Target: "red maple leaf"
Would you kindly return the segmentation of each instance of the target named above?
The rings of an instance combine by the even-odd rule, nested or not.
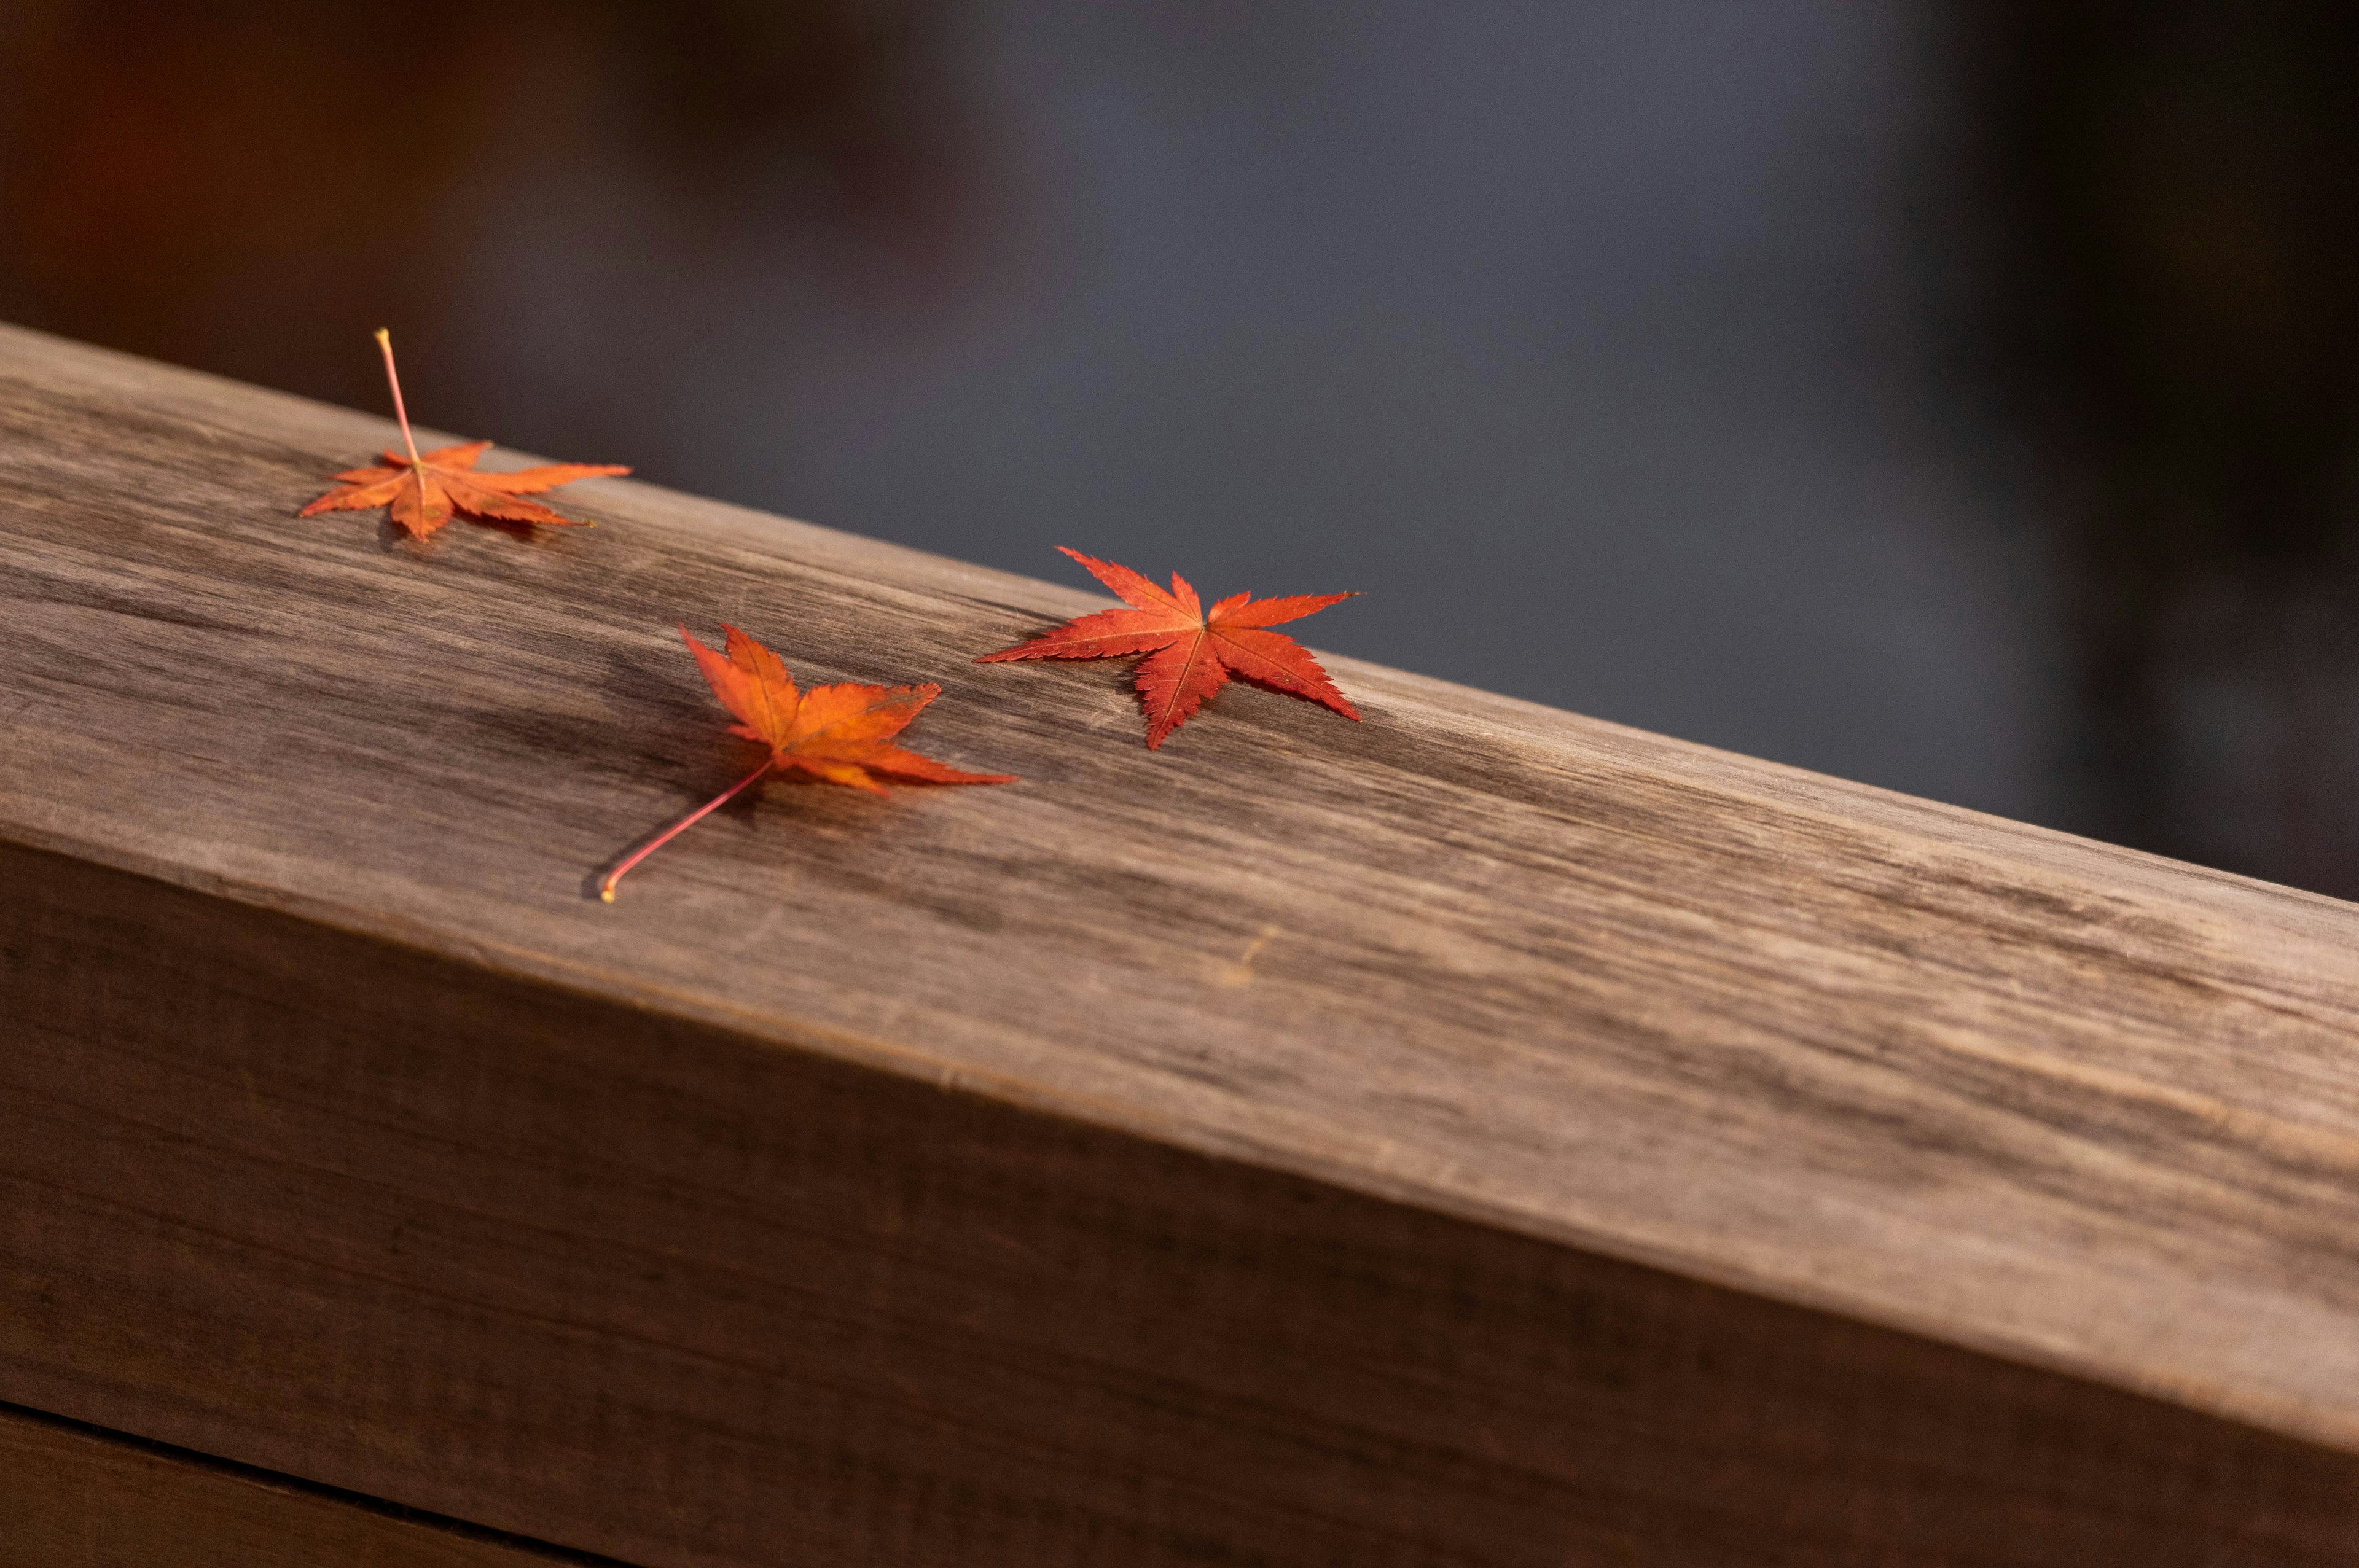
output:
[[[766,746],[769,755],[753,772],[632,854],[601,882],[601,897],[611,903],[620,878],[661,845],[775,769],[883,795],[881,778],[933,784],[989,784],[1016,782],[1014,775],[972,773],[954,769],[891,742],[940,692],[935,683],[894,687],[832,683],[799,691],[777,654],[738,629],[724,622],[726,656],[700,643],[684,626],[679,630],[716,697],[737,720],[729,732]]]
[[[1134,682],[1147,719],[1147,746],[1156,749],[1231,677],[1319,703],[1354,721],[1361,717],[1307,650],[1288,636],[1265,628],[1321,611],[1353,594],[1301,595],[1256,600],[1242,591],[1204,610],[1194,589],[1175,572],[1169,593],[1131,569],[1059,546],[1133,608],[1088,613],[1016,646],[984,655],[977,663],[1147,655],[1136,668]]]
[[[509,472],[480,473],[473,466],[493,442],[478,441],[419,453],[407,418],[386,329],[375,334],[384,353],[387,376],[408,456],[386,450],[386,466],[348,470],[334,476],[342,486],[306,505],[299,515],[309,517],[327,511],[389,506],[393,521],[415,538],[424,538],[447,524],[454,512],[484,521],[514,524],[590,525],[520,496],[544,492],[582,478],[626,474],[632,470],[621,465],[552,464]]]

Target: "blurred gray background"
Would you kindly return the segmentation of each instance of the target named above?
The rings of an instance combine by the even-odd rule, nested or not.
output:
[[[432,425],[1035,575],[1082,580],[1049,546],[1065,543],[1217,592],[1365,591],[1299,630],[1320,645],[1746,752],[2341,893],[2359,893],[2354,506],[2353,25],[2324,5],[1520,3],[1516,0],[489,0],[316,7],[264,0],[201,7],[30,0],[0,24],[0,313],[14,320],[374,409],[386,401],[367,331],[393,326],[413,408]]]

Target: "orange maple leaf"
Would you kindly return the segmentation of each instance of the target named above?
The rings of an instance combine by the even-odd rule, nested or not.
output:
[[[1293,596],[1256,600],[1242,591],[1204,610],[1194,589],[1175,572],[1169,593],[1128,568],[1059,546],[1133,608],[1088,613],[1016,646],[984,655],[977,663],[1148,655],[1136,669],[1135,684],[1147,719],[1147,746],[1155,750],[1231,677],[1321,704],[1354,721],[1361,717],[1307,650],[1288,636],[1265,628],[1304,617],[1354,595],[1348,593]]]
[[[683,625],[679,631],[714,694],[737,721],[729,732],[765,745],[770,752],[759,767],[631,855],[601,882],[601,897],[611,903],[619,880],[656,849],[774,770],[807,774],[819,780],[886,794],[879,778],[935,784],[992,784],[1016,782],[1015,775],[973,773],[957,770],[890,742],[940,693],[935,683],[894,687],[832,683],[799,691],[775,653],[734,626],[724,623],[726,656],[700,643]]]
[[[384,353],[387,377],[408,456],[386,450],[386,466],[348,470],[334,476],[342,487],[310,502],[299,514],[307,517],[332,510],[390,508],[392,520],[414,538],[424,538],[444,526],[455,512],[484,521],[516,524],[591,525],[520,497],[589,477],[628,474],[630,468],[618,465],[553,464],[508,472],[478,472],[474,465],[492,442],[477,441],[419,453],[404,408],[387,329],[375,333]]]

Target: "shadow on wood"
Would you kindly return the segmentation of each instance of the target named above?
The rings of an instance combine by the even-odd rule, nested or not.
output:
[[[0,991],[23,1029],[0,1062],[0,1166],[9,1269],[0,1282],[0,1384],[13,1400],[647,1563],[1180,1564],[2017,1564],[2347,1563],[2359,1547],[2353,1460],[2138,1398],[1251,1167],[1186,1153],[519,981],[51,855],[0,848]]]

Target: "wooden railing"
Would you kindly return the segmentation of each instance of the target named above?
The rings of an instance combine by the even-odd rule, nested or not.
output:
[[[361,515],[294,516],[329,476],[387,445],[389,423],[12,330],[0,334],[0,1508],[21,1562],[358,1562],[506,1563],[580,1552],[645,1564],[2140,1564],[2359,1562],[2359,909],[1355,663],[1330,662],[1364,723],[1238,687],[1153,754],[1118,666],[970,663],[1093,601],[1089,596],[617,480],[565,492],[600,527],[524,538],[460,524],[420,554]],[[603,905],[591,885],[619,853],[745,770],[672,627],[728,620],[773,643],[799,676],[943,684],[911,741],[1019,785],[874,796],[784,784],[682,836]]]

